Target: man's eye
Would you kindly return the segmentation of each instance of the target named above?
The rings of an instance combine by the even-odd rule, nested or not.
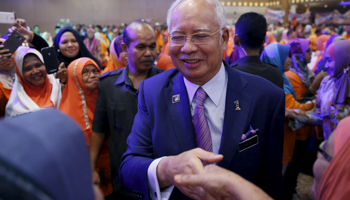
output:
[[[170,38],[174,41],[182,41],[184,38],[184,36],[173,36]]]
[[[209,35],[207,34],[195,34],[197,35],[193,35],[192,38],[199,40],[204,40],[209,38]]]

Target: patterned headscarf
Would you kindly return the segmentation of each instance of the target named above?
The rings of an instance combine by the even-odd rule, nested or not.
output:
[[[301,47],[300,52],[292,52],[291,50],[292,56],[291,68],[290,70],[299,76],[302,82],[305,86],[307,89],[310,86],[314,77],[314,73],[310,71],[307,65],[307,63],[305,59],[305,53],[306,53],[310,43],[310,40],[306,39],[299,38],[295,38],[288,43],[290,45],[297,44]]]

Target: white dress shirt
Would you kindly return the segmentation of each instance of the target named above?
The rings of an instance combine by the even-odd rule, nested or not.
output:
[[[205,114],[207,118],[210,131],[212,139],[213,151],[214,153],[218,153],[220,148],[221,139],[223,127],[227,86],[228,80],[228,76],[223,64],[223,62],[219,71],[213,78],[203,85],[201,86],[205,91],[209,97],[204,101]],[[165,200],[169,199],[174,186],[171,186],[161,191],[158,183],[157,174],[157,166],[163,157],[157,159],[152,162],[148,169],[148,182],[150,189],[150,193],[151,199],[156,200]],[[196,98],[195,94],[197,90],[200,86],[193,83],[184,78],[185,88],[186,86],[190,107],[192,118],[193,116],[196,105]]]

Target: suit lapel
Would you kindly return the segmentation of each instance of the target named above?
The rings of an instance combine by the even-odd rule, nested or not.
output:
[[[226,69],[228,73],[228,81],[226,98],[223,131],[219,153],[224,155],[224,158],[218,165],[225,168],[228,168],[234,156],[237,152],[237,148],[245,128],[249,126],[248,117],[252,98],[250,94],[246,93],[244,89],[248,82],[243,78],[240,75],[237,71],[226,65]],[[240,110],[237,110],[235,101],[239,100],[238,101]]]
[[[169,112],[170,117],[173,128],[178,139],[179,147],[182,148],[180,152],[186,151],[190,149],[196,148],[195,136],[192,121],[192,117],[190,111],[189,102],[186,88],[184,84],[183,77],[179,72],[178,75],[174,77],[173,85],[170,84],[168,88],[165,88],[164,94],[164,98],[166,101]],[[174,95],[180,95],[180,101],[176,102],[172,100]]]

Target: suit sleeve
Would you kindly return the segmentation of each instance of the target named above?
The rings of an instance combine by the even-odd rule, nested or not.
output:
[[[149,199],[148,180],[147,172],[149,166],[153,160],[153,148],[152,143],[151,124],[150,119],[145,100],[145,96],[144,85],[142,81],[140,84],[138,99],[138,112],[135,117],[133,126],[130,134],[127,140],[127,150],[124,154],[122,158],[122,163],[120,169],[120,176],[123,187],[128,190],[134,194],[135,199]]]
[[[257,182],[260,187],[274,199],[282,199],[282,187],[283,183],[282,172],[282,159],[283,155],[284,133],[284,128],[285,106],[285,97],[284,92],[281,92],[278,99],[277,104],[273,111],[273,115],[270,122],[271,123],[270,130],[266,140],[270,142],[265,143],[263,155],[261,159],[261,165],[259,166],[259,170]]]

